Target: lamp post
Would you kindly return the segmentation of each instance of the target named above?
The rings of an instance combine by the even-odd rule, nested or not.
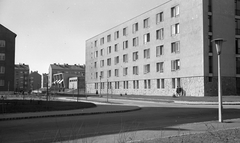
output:
[[[100,92],[99,97],[101,97],[101,87],[102,89],[101,81],[102,75],[99,76],[100,80]]]
[[[224,41],[222,38],[218,38],[211,41],[215,43],[215,44],[218,57],[218,95],[219,105],[218,109],[219,108],[218,112],[220,113],[218,113],[219,117],[219,122],[223,122],[222,115],[222,108],[223,110],[222,101],[222,93],[221,78],[221,58],[220,54],[221,56],[222,45]]]

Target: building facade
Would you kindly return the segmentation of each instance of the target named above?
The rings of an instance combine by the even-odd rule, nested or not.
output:
[[[40,87],[45,88],[46,88],[48,84],[48,74],[44,73],[42,75],[42,86]]]
[[[225,39],[221,56],[222,62],[222,83],[224,95],[233,95],[240,94],[240,45],[238,44],[240,40],[240,0],[190,0],[166,0],[162,4],[134,18],[91,38],[86,41],[86,88],[88,93],[94,93],[101,90],[101,93],[125,94],[172,96],[176,91],[176,87],[181,87],[185,96],[206,96],[217,95],[217,56],[215,48],[211,41],[216,38],[221,38]]]
[[[31,91],[34,90],[39,90],[41,87],[41,75],[37,72],[39,71],[31,71],[31,73],[29,75],[29,88]]]
[[[57,64],[53,63],[55,64],[51,64],[49,68],[49,81],[48,83],[52,90],[65,91],[65,89],[69,89],[69,78],[74,77],[81,77],[85,79],[85,67],[84,65],[80,65],[74,64],[76,65],[61,64]]]
[[[28,92],[30,88],[29,81],[29,65],[23,64],[25,63],[19,63],[21,64],[17,64],[15,65],[15,69],[14,90],[16,92]]]
[[[2,25],[0,23],[0,92],[10,91],[14,91],[14,73],[15,55],[15,39],[17,35]]]

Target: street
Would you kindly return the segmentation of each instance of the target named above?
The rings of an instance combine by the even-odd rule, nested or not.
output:
[[[0,121],[0,142],[49,142],[67,140],[76,139],[74,138],[92,137],[102,135],[117,133],[128,131],[147,130],[168,130],[169,126],[177,125],[186,123],[190,123],[206,121],[217,120],[218,118],[218,110],[216,105],[188,105],[168,103],[158,103],[141,101],[125,100],[113,100],[119,103],[123,102],[128,105],[139,105],[142,109],[137,111],[124,113],[91,115],[83,116],[58,117],[56,118],[43,118],[7,121]],[[223,115],[223,119],[240,118],[240,105],[232,105],[230,106],[224,106]]]

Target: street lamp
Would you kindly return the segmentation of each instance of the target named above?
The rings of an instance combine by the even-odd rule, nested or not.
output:
[[[222,93],[221,78],[221,56],[220,58],[222,46],[223,42],[224,42],[226,41],[221,38],[218,38],[211,41],[215,43],[215,44],[218,57],[218,92],[219,108],[218,106],[219,110],[218,112],[219,116],[219,122],[223,122],[222,115],[222,108],[223,110],[222,101]]]
[[[100,80],[100,92],[99,97],[101,97],[101,87],[102,89],[101,81],[102,75],[99,76]]]

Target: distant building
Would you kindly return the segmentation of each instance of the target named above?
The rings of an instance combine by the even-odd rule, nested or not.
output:
[[[29,65],[27,65],[23,63],[24,64],[16,64],[15,67],[15,79],[14,88],[16,92],[28,92],[29,90]]]
[[[32,72],[29,74],[29,89],[32,90],[37,90],[41,88],[41,75],[37,72],[39,71],[33,71],[35,72],[30,71]]]
[[[56,64],[51,64],[49,68],[49,81],[48,83],[51,88],[51,89],[60,91],[64,91],[69,88],[69,78],[74,77],[81,77],[85,78],[85,66],[83,65],[76,65],[78,64],[73,65],[63,64],[63,65],[54,63]]]
[[[14,91],[14,73],[15,55],[15,39],[17,35],[2,25],[0,23],[0,92],[5,91]]]
[[[176,89],[178,86],[182,88],[185,96],[208,96],[217,95],[218,88],[217,55],[215,46],[211,41],[216,38],[222,38],[226,40],[223,44],[221,58],[222,90],[224,95],[240,95],[240,0],[168,0],[148,11],[103,32],[94,36],[86,41],[86,92],[93,93],[100,91],[107,94],[110,90],[114,94],[120,94],[147,95],[170,96],[176,93]]]
[[[48,80],[47,82],[48,78],[48,74],[44,73],[43,75],[42,73],[42,88],[46,88],[48,84]]]

